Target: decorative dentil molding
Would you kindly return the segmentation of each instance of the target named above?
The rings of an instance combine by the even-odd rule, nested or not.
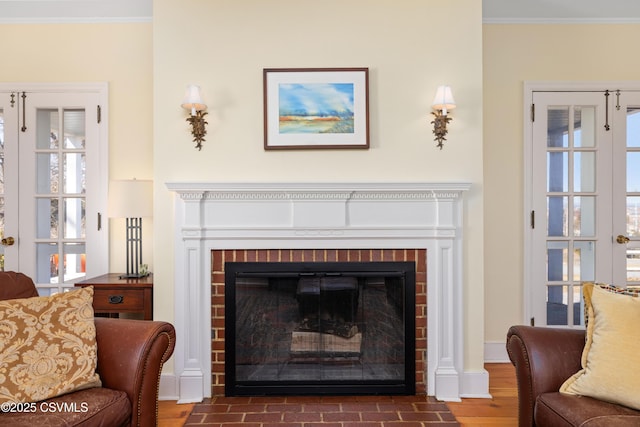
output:
[[[369,184],[335,183],[323,184],[283,183],[243,184],[208,183],[189,183],[173,182],[167,184],[167,188],[177,193],[182,200],[187,201],[216,200],[251,201],[282,201],[291,200],[295,201],[332,200],[374,200],[379,201],[388,200],[397,201],[458,199],[462,192],[470,188],[470,184],[451,184],[409,183],[387,184]]]

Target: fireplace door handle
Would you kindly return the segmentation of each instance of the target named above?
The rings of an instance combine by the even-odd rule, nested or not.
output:
[[[124,299],[125,298],[121,295],[110,295],[109,298],[109,303],[112,304],[122,304]]]

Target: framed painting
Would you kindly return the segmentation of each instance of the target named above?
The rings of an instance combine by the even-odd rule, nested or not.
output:
[[[310,149],[369,148],[368,72],[368,68],[291,68],[287,69],[263,69],[264,101],[264,146],[265,150],[288,149]]]

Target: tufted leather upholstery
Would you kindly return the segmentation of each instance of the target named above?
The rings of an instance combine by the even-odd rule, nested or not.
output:
[[[24,412],[0,413],[0,425],[4,425],[32,427],[36,425],[59,426],[157,426],[158,388],[162,366],[172,354],[175,346],[175,328],[168,322],[102,318],[95,318],[98,358],[97,369],[102,381],[102,387],[83,390],[36,403],[36,412]],[[0,299],[11,299],[37,296],[37,290],[31,279],[21,273],[9,272],[0,272]],[[54,408],[62,408],[67,409],[61,411]]]
[[[512,326],[507,333],[507,351],[516,371],[519,411],[519,427],[570,426],[595,427],[614,426],[640,426],[640,411],[586,397],[561,394],[559,390],[564,381],[581,369],[581,357],[585,342],[585,330],[580,330],[523,326]]]

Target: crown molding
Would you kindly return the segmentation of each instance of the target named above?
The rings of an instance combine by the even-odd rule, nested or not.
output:
[[[152,22],[152,0],[0,0],[0,24],[48,24],[71,23],[129,23]]]
[[[620,18],[596,18],[592,17],[578,18],[524,18],[516,17],[494,18],[488,17],[490,18],[483,18],[483,24],[492,25],[536,25],[559,24],[563,25],[592,24],[640,24],[640,17]]]

